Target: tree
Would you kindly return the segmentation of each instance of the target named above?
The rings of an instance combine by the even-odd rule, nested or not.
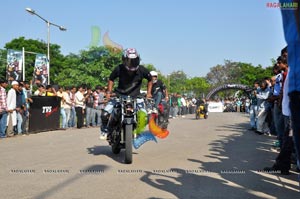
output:
[[[224,65],[218,65],[211,68],[210,67],[210,71],[207,75],[206,78],[209,84],[210,84],[214,87],[227,83],[237,83],[240,73],[241,75],[241,70],[238,62],[232,62],[228,60],[224,60]]]
[[[62,70],[56,78],[55,81],[64,86],[69,85],[78,85],[84,83],[93,87],[97,85],[103,86],[107,84],[108,78],[114,67],[121,63],[121,52],[116,53],[104,47],[93,47],[87,50],[82,50],[79,55],[71,54],[65,57],[65,61],[64,61]]]
[[[267,77],[271,77],[272,75],[272,67],[263,68],[261,65],[255,66],[249,63],[236,62],[232,62],[227,60],[225,60],[224,65],[218,65],[214,67],[212,67],[206,77],[207,81],[210,83],[212,88],[215,87],[226,84],[242,84],[250,86],[252,86],[255,80],[259,80],[264,78]],[[235,91],[233,90],[225,90],[221,92],[220,91],[219,96],[223,97],[227,97],[232,96]]]
[[[206,80],[205,78],[201,77],[194,77],[190,79],[187,79],[186,84],[187,91],[192,95],[201,96],[203,94],[207,93],[210,86]]]
[[[255,67],[250,64],[240,63],[241,72],[238,83],[244,84],[250,86],[252,86],[255,80],[260,80],[266,77],[271,77],[272,75],[272,67],[268,67],[264,69],[261,65],[259,65]]]
[[[7,51],[2,49],[0,49],[0,79],[4,79],[6,78],[6,74],[7,58]]]
[[[167,77],[169,89],[170,94],[171,93],[180,93],[185,94],[187,90],[186,84],[187,76],[183,71],[174,71]]]
[[[271,77],[272,75],[272,67],[263,68],[261,65],[255,66],[249,63],[235,62],[233,62],[226,60],[224,65],[218,65],[214,67],[212,67],[206,77],[207,81],[214,87],[230,83],[239,83],[251,86],[256,79],[262,79],[266,77]]]

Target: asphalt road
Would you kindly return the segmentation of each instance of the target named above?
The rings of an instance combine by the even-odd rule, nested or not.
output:
[[[170,136],[164,139],[158,139],[157,143],[151,141],[146,143],[137,150],[134,150],[132,165],[124,164],[124,152],[118,155],[111,154],[111,149],[105,141],[98,140],[99,128],[71,129],[60,131],[45,132],[26,136],[21,136],[0,140],[0,198],[11,199],[45,198],[54,199],[87,199],[91,198],[128,199],[160,199],[178,198],[183,199],[218,198],[300,198],[298,175],[293,172],[288,176],[277,174],[270,174],[260,171],[266,166],[271,166],[277,154],[270,149],[275,137],[261,136],[247,130],[248,126],[248,115],[237,113],[215,113],[209,115],[208,119],[195,120],[193,114],[183,118],[172,119],[169,126]]]

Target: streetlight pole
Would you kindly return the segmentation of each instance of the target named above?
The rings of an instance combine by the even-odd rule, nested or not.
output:
[[[50,84],[50,25],[58,27],[61,31],[66,31],[67,29],[65,27],[61,26],[58,25],[53,23],[46,19],[41,16],[32,9],[30,8],[26,8],[25,10],[30,13],[30,14],[35,15],[44,21],[47,25],[47,55],[48,63],[49,65],[47,70],[48,76],[48,84]]]
[[[47,21],[47,57],[49,65],[47,72],[48,72],[48,84],[50,84],[50,23],[51,22]]]

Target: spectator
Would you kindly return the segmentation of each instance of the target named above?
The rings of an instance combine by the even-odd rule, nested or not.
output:
[[[93,117],[93,111],[94,113],[93,109],[94,101],[93,92],[91,88],[91,87],[88,86],[87,89],[87,91],[85,95],[84,94],[85,99],[85,103],[86,107],[85,105],[86,121],[86,127],[90,127],[92,125]]]
[[[178,93],[177,94],[177,100],[178,112],[178,116],[182,117],[182,104],[181,100],[182,96]]]
[[[290,3],[294,2],[298,4],[297,8],[294,10],[281,10],[282,14],[283,23],[285,39],[288,45],[287,49],[288,53],[289,71],[289,76],[288,93],[290,100],[290,106],[292,125],[294,139],[296,148],[298,163],[298,168],[300,168],[300,76],[299,78],[300,70],[300,61],[299,57],[300,47],[300,6],[299,8],[300,0],[286,0],[284,1]],[[280,0],[281,3],[283,3],[283,0]]]
[[[278,142],[278,146],[281,147],[282,145],[284,129],[284,118],[282,113],[281,104],[283,86],[283,82],[286,76],[286,73],[284,76],[284,72],[286,69],[287,65],[287,61],[284,61],[281,56],[276,60],[278,61],[277,65],[275,65],[273,70],[275,73],[275,78],[274,76],[275,81],[273,81],[274,86],[273,87],[273,93],[271,97],[269,98],[269,102],[273,103],[273,110],[272,114],[273,122],[275,127],[275,131],[277,134]]]
[[[196,100],[195,96],[193,96],[192,101],[192,110],[191,114],[194,114],[196,112],[196,108],[197,98]]]
[[[96,89],[93,94],[94,98],[94,110],[92,120],[92,126],[101,126],[101,113],[105,106],[105,102],[106,102],[104,98],[105,96],[104,88],[98,85],[97,87],[96,85]],[[97,125],[96,122],[96,117],[97,119]]]
[[[277,156],[275,164],[271,167],[267,167],[263,169],[268,172],[273,171],[279,171],[282,173],[280,174],[288,175],[291,168],[291,153],[292,155],[294,145],[291,133],[290,113],[289,106],[289,99],[287,94],[288,92],[287,83],[288,85],[288,78],[286,78],[283,87],[283,94],[282,109],[283,123],[284,129],[283,127],[282,146],[279,155]]]
[[[263,80],[261,83],[256,96],[257,98],[258,113],[257,116],[257,128],[256,133],[261,135],[262,134],[266,133],[267,135],[269,132],[269,128],[267,122],[266,124],[266,119],[270,106],[269,102],[267,100],[271,94],[271,91],[266,80]]]
[[[32,96],[32,91],[31,84],[29,82],[25,81],[24,83],[23,92],[25,97],[26,103],[26,110],[24,114],[25,118],[24,116],[23,126],[22,124],[22,129],[24,133],[28,133],[29,119],[29,113],[30,103],[32,103],[33,102],[31,98]]]
[[[73,87],[70,87],[69,97],[71,102],[71,107],[70,111],[71,109],[70,118],[68,124],[69,127],[75,127],[76,116],[75,105],[75,94],[77,90],[75,86],[71,86]]]
[[[10,137],[14,136],[14,128],[17,124],[17,120],[16,107],[17,106],[16,101],[17,100],[16,91],[17,91],[19,87],[19,83],[16,81],[12,81],[11,86],[12,84],[12,88],[8,91],[7,98],[7,107],[8,111],[7,126],[7,136]]]
[[[6,99],[7,99],[6,90],[5,90],[8,84],[8,81],[4,80],[0,80],[0,138],[5,138],[6,136],[7,117],[8,114],[7,113],[8,109]]]
[[[46,96],[57,96],[57,93],[55,89],[52,85],[47,85],[46,88]]]
[[[242,107],[242,103],[240,99],[239,98],[235,100],[236,110],[238,112],[242,112],[241,107]]]
[[[25,116],[26,106],[26,99],[23,90],[23,84],[21,83],[19,83],[19,86],[17,90],[16,91],[16,106],[17,124],[16,132],[19,136],[20,135],[23,133],[23,128],[22,128]]]
[[[58,87],[58,92],[56,93],[59,98],[60,96],[61,100],[60,114],[62,117],[62,129],[66,129],[67,127],[67,120],[66,111],[66,107],[69,107],[69,105],[67,105],[66,98],[67,94],[64,90],[63,87],[59,86]]]
[[[84,91],[85,91],[82,85],[80,86],[79,86],[75,95],[75,108],[77,120],[77,128],[82,128],[84,124],[84,120],[83,115],[84,114],[85,102]]]
[[[34,93],[34,96],[46,96],[46,93],[45,88],[43,84],[39,84],[38,87],[38,91],[37,89]]]
[[[64,92],[62,93],[63,95],[63,99],[64,97],[65,103],[63,105],[66,115],[66,128],[68,128],[69,120],[70,120],[71,110],[72,102],[71,102],[69,93],[70,93],[69,87],[66,87]]]
[[[254,83],[254,88],[252,92],[250,94],[250,105],[251,103],[249,112],[250,114],[250,123],[251,129],[249,130],[254,130],[254,132],[257,128],[257,108],[258,110],[257,103],[257,96],[256,98],[257,91],[259,88],[259,82],[257,79]]]
[[[245,111],[248,115],[250,111],[250,99],[247,97],[245,100]]]
[[[181,116],[184,117],[185,117],[185,116],[187,112],[187,106],[186,97],[187,96],[183,95],[180,100],[181,100]]]

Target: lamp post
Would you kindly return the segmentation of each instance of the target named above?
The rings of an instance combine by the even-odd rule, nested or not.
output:
[[[47,25],[47,57],[49,66],[47,70],[48,74],[48,84],[50,84],[50,25],[55,26],[59,28],[59,30],[64,31],[68,30],[65,27],[61,26],[58,25],[53,23],[46,19],[41,16],[32,9],[30,8],[26,8],[25,10],[29,13],[33,15],[35,15],[44,21]]]

